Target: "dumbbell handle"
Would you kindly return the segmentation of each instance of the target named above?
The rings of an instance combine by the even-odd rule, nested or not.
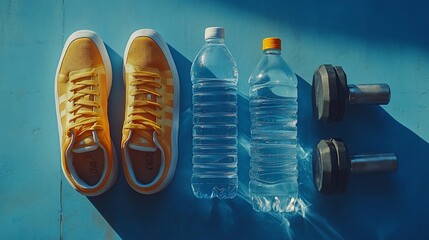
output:
[[[351,161],[351,172],[355,173],[378,172],[392,172],[397,171],[398,167],[397,156],[393,153],[388,153],[386,154],[370,154],[372,155],[367,154],[355,155],[350,157]]]
[[[385,105],[389,103],[391,94],[390,93],[390,88],[388,84],[362,84],[358,85],[350,84],[348,85],[349,91],[349,100],[350,104],[364,104],[381,105]]]

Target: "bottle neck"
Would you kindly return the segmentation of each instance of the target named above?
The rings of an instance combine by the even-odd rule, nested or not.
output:
[[[224,38],[207,38],[209,39],[205,39],[206,43],[221,44],[225,43],[224,42]]]
[[[281,55],[281,49],[266,49],[265,51],[264,49],[264,54],[269,55]]]

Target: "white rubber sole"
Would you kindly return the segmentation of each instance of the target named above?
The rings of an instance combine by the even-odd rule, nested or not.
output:
[[[130,47],[135,38],[142,37],[148,37],[155,41],[156,44],[160,47],[166,58],[172,73],[173,78],[174,82],[174,95],[173,102],[174,100],[173,116],[172,129],[171,144],[172,148],[171,161],[170,167],[167,171],[167,175],[163,182],[156,188],[150,191],[141,191],[135,188],[130,184],[129,185],[136,191],[142,194],[153,194],[158,192],[166,188],[170,183],[174,175],[176,168],[177,164],[178,152],[178,132],[179,128],[180,106],[180,83],[178,74],[177,69],[168,46],[159,33],[154,30],[150,29],[141,29],[134,32],[130,37],[127,43],[124,54],[123,63],[123,74],[124,72],[123,80],[125,86],[125,66],[129,50]],[[143,185],[138,183],[138,182],[135,178],[134,174],[130,174],[135,184],[142,187],[150,187],[156,183],[160,176],[157,176],[155,180],[152,183]],[[127,166],[131,166],[131,162],[126,159],[123,160],[127,162]],[[131,173],[130,169],[127,170]]]
[[[56,112],[60,145],[60,154],[62,150],[62,129],[61,118],[59,110],[58,94],[57,89],[57,81],[60,69],[66,52],[70,44],[75,40],[81,38],[90,38],[96,45],[99,50],[102,57],[103,62],[105,66],[106,76],[106,81],[108,93],[108,97],[109,97],[112,84],[112,69],[110,59],[104,44],[100,37],[94,32],[89,30],[80,30],[71,34],[66,41],[64,45],[63,49],[57,68],[55,78],[54,90],[55,96]],[[112,148],[114,152],[114,156],[112,169],[112,173],[109,178],[105,186],[98,191],[93,193],[81,193],[87,196],[96,196],[101,194],[109,189],[113,185],[116,180],[118,173],[117,159],[115,149],[112,142]],[[73,188],[77,189],[69,178],[66,177],[67,180]],[[65,166],[61,162],[61,165],[63,172],[66,172]]]

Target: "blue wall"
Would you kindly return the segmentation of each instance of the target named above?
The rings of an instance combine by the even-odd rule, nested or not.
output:
[[[204,1],[191,0],[179,1],[104,1],[0,0],[0,188],[0,223],[1,239],[56,239],[144,238],[161,239],[167,238],[206,239],[234,238],[251,239],[313,238],[381,239],[427,238],[428,194],[429,185],[426,177],[429,170],[429,33],[429,3],[423,0],[409,1],[392,0],[334,1],[305,0],[301,1],[242,1],[236,0]],[[55,71],[65,39],[75,30],[88,29],[96,31],[103,39],[108,49],[113,68],[113,85],[110,97],[109,115],[113,142],[119,147],[124,108],[124,88],[122,84],[122,56],[129,34],[140,28],[152,28],[157,30],[169,44],[181,78],[180,156],[175,176],[170,186],[163,192],[150,196],[138,195],[127,184],[121,171],[114,187],[100,197],[86,198],[72,189],[62,176],[53,91]],[[302,199],[306,206],[304,216],[295,217],[289,222],[279,216],[254,212],[247,200],[249,131],[247,78],[261,57],[261,39],[271,36],[282,37],[285,58],[299,77],[299,140],[303,149],[300,155],[300,181]],[[191,62],[203,43],[203,31],[206,26],[223,26],[226,30],[226,42],[239,66],[240,148],[239,165],[240,195],[232,200],[199,200],[193,197],[190,187],[191,165],[191,88],[189,73]],[[340,196],[323,196],[314,192],[311,180],[310,151],[320,138],[341,137],[347,144],[351,153],[372,152],[396,152],[399,159],[399,171],[395,174],[353,176],[347,194]],[[310,90],[313,70],[324,62],[343,66],[351,83],[389,83],[392,91],[391,104],[381,107],[356,107],[348,110],[342,123],[324,124],[317,123],[312,119]]]

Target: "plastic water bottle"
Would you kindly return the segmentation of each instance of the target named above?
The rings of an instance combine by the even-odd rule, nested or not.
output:
[[[249,193],[254,211],[294,212],[298,193],[298,184],[297,179],[298,175],[296,154],[297,150],[297,112],[298,108],[297,99],[297,80],[296,76],[281,56],[281,40],[277,38],[264,38],[262,47],[264,55],[249,79],[250,91],[251,135],[251,149]]]
[[[237,165],[237,90],[238,73],[236,64],[230,52],[224,43],[224,28],[211,27],[205,29],[205,39],[206,43],[198,53],[191,67],[191,72],[193,99],[193,172],[191,184],[194,195],[198,198],[212,198],[216,197],[222,199],[235,197],[238,188]]]

